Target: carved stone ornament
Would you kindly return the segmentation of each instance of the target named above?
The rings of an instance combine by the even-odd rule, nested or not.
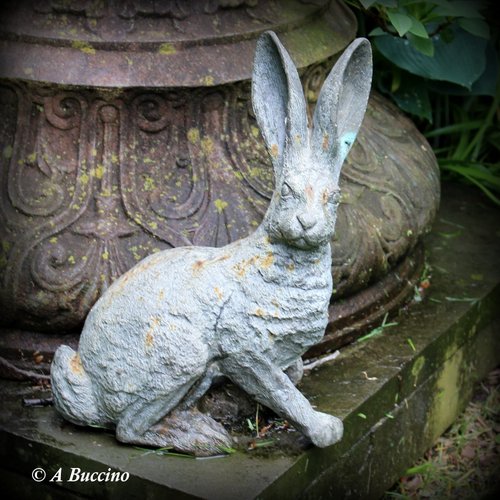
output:
[[[18,0],[0,8],[0,179],[0,374],[11,377],[46,378],[52,354],[61,342],[76,347],[79,333],[90,308],[114,280],[146,256],[173,247],[189,245],[221,246],[246,236],[259,225],[267,209],[273,188],[272,168],[250,104],[251,63],[258,34],[273,27],[298,66],[311,117],[322,85],[338,54],[354,36],[356,25],[351,12],[339,1],[200,2],[75,2]],[[429,146],[410,121],[385,100],[373,92],[360,132],[340,178],[341,193],[336,233],[332,241],[334,291],[325,338],[305,355],[315,355],[346,343],[411,296],[424,259],[419,241],[432,222],[439,200],[438,167]]]
[[[332,291],[331,244],[340,199],[339,180],[341,167],[356,137],[365,112],[371,84],[372,65],[369,41],[357,38],[344,52],[323,84],[312,120],[312,128],[308,128],[307,108],[298,74],[290,57],[273,32],[265,32],[257,43],[252,85],[252,106],[274,168],[275,186],[267,212],[254,233],[220,248],[189,246],[172,249],[149,256],[116,280],[91,309],[81,334],[78,351],[62,345],[56,352],[50,369],[55,408],[67,419],[79,425],[116,426],[116,437],[124,443],[173,448],[198,455],[212,455],[233,444],[230,436],[220,423],[197,409],[198,400],[209,390],[215,377],[226,377],[254,398],[292,424],[322,448],[338,442],[343,432],[342,422],[336,417],[315,411],[284,372],[290,368],[300,373],[303,353],[322,338],[328,319],[328,307]],[[117,116],[105,107],[107,123]]]

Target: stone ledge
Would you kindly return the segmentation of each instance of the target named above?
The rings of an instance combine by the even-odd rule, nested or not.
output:
[[[81,429],[63,422],[51,408],[22,408],[21,398],[34,396],[30,384],[2,381],[3,409],[0,415],[0,464],[5,493],[23,497],[49,495],[53,498],[103,497],[110,498],[154,498],[161,495],[170,498],[312,498],[337,496],[341,498],[377,498],[414,462],[453,421],[469,399],[473,384],[500,361],[500,341],[499,328],[500,270],[497,264],[500,246],[499,212],[484,205],[472,192],[450,185],[443,194],[443,204],[434,228],[426,243],[429,264],[432,268],[431,286],[424,300],[408,308],[394,319],[399,325],[385,329],[383,334],[345,348],[337,359],[315,370],[304,379],[300,388],[318,408],[344,418],[346,433],[341,443],[326,449],[311,448],[295,456],[275,453],[265,458],[239,453],[223,458],[195,460],[151,454],[117,443],[112,435],[90,429]],[[130,472],[128,483],[34,483],[30,472],[36,467],[45,467],[50,477],[60,468],[80,467],[84,471],[122,470]]]

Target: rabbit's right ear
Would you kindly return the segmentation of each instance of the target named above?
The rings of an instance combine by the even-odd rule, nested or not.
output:
[[[252,80],[252,102],[254,111],[258,124],[274,166],[277,185],[282,175],[283,157],[286,148],[291,147],[295,144],[300,148],[300,144],[305,144],[308,138],[306,107],[304,95],[298,73],[289,55],[274,32],[269,31],[262,34],[257,41]]]
[[[356,137],[365,113],[370,91],[372,75],[372,60],[370,43],[365,38],[358,38],[349,45],[337,62],[325,81],[319,95],[313,118],[312,149],[326,156],[326,162],[332,166],[334,177],[337,181],[344,160],[348,153]]]

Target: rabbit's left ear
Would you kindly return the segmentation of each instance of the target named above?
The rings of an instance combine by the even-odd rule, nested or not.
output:
[[[312,150],[327,156],[326,160],[335,169],[333,173],[337,181],[340,174],[341,166],[355,139],[364,116],[370,91],[372,75],[372,60],[370,43],[365,38],[358,38],[351,43],[339,59],[325,81],[320,93],[313,118]]]
[[[303,148],[308,138],[306,107],[304,95],[298,73],[288,53],[279,40],[274,32],[268,31],[261,35],[257,43],[252,82],[252,97],[253,107],[258,124],[274,165],[277,183],[283,175],[283,157],[286,149]]]

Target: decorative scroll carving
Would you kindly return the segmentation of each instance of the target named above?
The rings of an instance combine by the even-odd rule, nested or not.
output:
[[[5,325],[51,331],[55,328],[68,330],[79,326],[93,303],[114,279],[147,255],[166,248],[191,244],[220,246],[244,236],[263,219],[272,190],[273,174],[249,104],[248,83],[194,91],[125,91],[119,94],[91,91],[77,91],[7,83],[0,87],[1,139],[0,190],[0,308],[6,312],[2,320]],[[438,198],[438,173],[432,153],[413,125],[382,98],[374,94],[371,99],[364,124],[342,174],[342,196],[333,248],[335,296],[348,296],[382,276],[413,248],[421,234],[427,230],[436,210]],[[330,64],[313,65],[303,76],[305,90],[312,107]]]

